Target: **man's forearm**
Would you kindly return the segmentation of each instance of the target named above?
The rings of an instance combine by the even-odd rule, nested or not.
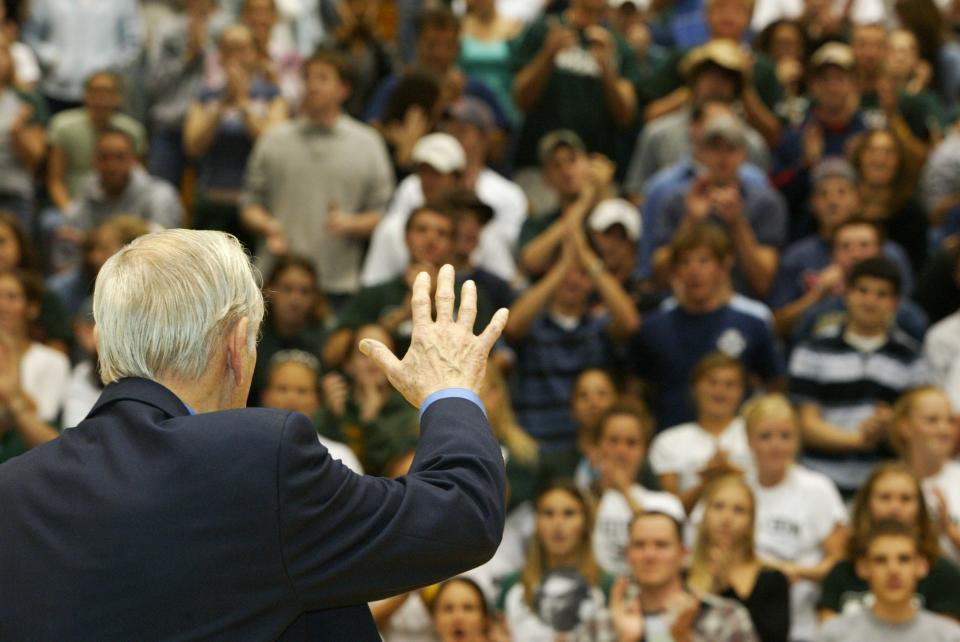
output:
[[[730,230],[738,261],[749,286],[757,293],[765,296],[772,287],[776,273],[778,261],[778,253],[774,248],[759,244],[748,222],[742,217],[730,227]]]
[[[517,107],[524,112],[529,112],[535,105],[542,95],[550,80],[554,64],[554,55],[543,47],[533,60],[517,74],[514,84],[514,97]]]
[[[253,233],[260,236],[266,236],[273,232],[278,224],[276,220],[263,206],[256,204],[250,204],[243,208],[242,213],[242,222]]]
[[[635,92],[630,82],[620,77],[614,70],[603,74],[602,83],[604,97],[613,122],[619,127],[625,127],[631,124],[636,114],[636,105],[637,101]]]
[[[550,298],[562,281],[565,270],[559,265],[552,270],[520,296],[511,308],[508,322],[504,332],[508,339],[515,341],[522,339],[529,333],[530,327],[534,319],[546,306]]]
[[[863,450],[863,440],[860,431],[851,432],[825,421],[819,414],[819,410],[815,411],[809,408],[801,408],[801,419],[803,443],[807,447],[834,452],[855,452]]]
[[[617,339],[624,339],[636,332],[640,324],[640,316],[633,301],[614,276],[603,268],[602,261],[598,258],[599,265],[588,266],[592,280],[597,291],[604,302],[611,316],[608,332],[611,336]]]

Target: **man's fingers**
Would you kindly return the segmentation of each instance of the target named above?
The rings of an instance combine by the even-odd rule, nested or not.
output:
[[[622,576],[616,580],[611,590],[610,597],[610,603],[611,609],[615,609],[623,605],[629,580],[626,577]]]
[[[477,312],[477,290],[474,281],[468,280],[462,285],[461,292],[460,305],[457,314],[457,323],[470,330],[471,335]]]
[[[503,331],[508,320],[509,312],[508,308],[500,308],[494,315],[490,322],[479,337],[484,354],[484,358],[486,358]]]
[[[396,375],[402,371],[402,366],[400,360],[381,342],[371,339],[363,339],[359,345],[360,352],[375,362],[387,375],[392,380]]]
[[[436,321],[439,323],[453,323],[453,312],[455,296],[454,287],[454,270],[451,265],[447,264],[441,267],[437,279],[436,302]]]
[[[411,304],[411,316],[415,331],[417,327],[426,326],[432,321],[430,295],[430,277],[428,273],[424,272],[419,272],[415,278],[412,289]]]

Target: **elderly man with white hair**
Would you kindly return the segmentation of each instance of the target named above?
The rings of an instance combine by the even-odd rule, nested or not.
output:
[[[440,270],[436,292],[436,321],[432,320],[429,275],[419,274],[412,294],[413,341],[402,362],[376,341],[364,340],[360,348],[384,368],[392,384],[421,412],[421,441],[409,475],[398,480],[361,477],[331,458],[304,415],[272,409],[243,409],[256,359],[256,336],[265,309],[254,271],[236,239],[221,232],[170,230],[139,238],[109,259],[98,274],[94,302],[101,370],[106,389],[86,419],[60,437],[0,466],[0,640],[210,639],[225,640],[379,640],[366,602],[436,582],[482,563],[494,553],[503,529],[505,485],[503,458],[478,397],[488,353],[507,320],[502,309],[480,337],[472,334],[477,292],[471,281],[463,286],[459,313],[454,321],[454,273],[449,265]]]

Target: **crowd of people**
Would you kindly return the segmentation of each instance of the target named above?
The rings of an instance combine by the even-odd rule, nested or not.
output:
[[[501,548],[486,565],[443,583],[369,605],[386,642],[470,641],[769,642],[960,639],[960,9],[952,0],[452,0],[143,0],[5,0],[0,15],[0,463],[53,439],[85,417],[101,392],[91,295],[99,268],[123,245],[155,229],[183,227],[229,231],[247,247],[263,274],[267,312],[248,404],[296,410],[310,417],[332,457],[357,472],[398,478],[409,468],[418,442],[418,414],[356,345],[374,338],[402,355],[411,340],[410,291],[415,274],[453,264],[459,283],[476,283],[478,329],[500,308],[510,308],[509,322],[489,361],[481,397],[507,463],[509,515]]]

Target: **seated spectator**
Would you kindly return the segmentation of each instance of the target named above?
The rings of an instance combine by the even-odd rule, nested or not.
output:
[[[730,475],[713,480],[703,495],[703,515],[698,528],[691,564],[687,577],[688,587],[740,602],[748,611],[760,642],[787,642],[790,626],[790,601],[789,582],[782,572],[766,565],[758,558],[754,543],[757,511],[753,492],[741,476]]]
[[[358,120],[362,119],[377,87],[394,72],[394,63],[385,43],[378,37],[377,24],[382,0],[347,0],[336,5],[336,22],[328,32],[326,44],[343,55],[354,72],[351,87],[351,94],[344,106],[345,111],[352,117]]]
[[[224,29],[219,39],[219,60],[225,71],[225,77],[213,83],[205,82],[191,103],[183,125],[183,150],[197,165],[192,228],[226,231],[251,244],[245,229],[241,228],[238,209],[247,161],[255,143],[268,129],[287,118],[287,104],[274,83],[257,68],[256,50],[251,30],[239,24]]]
[[[663,281],[670,261],[669,242],[678,232],[708,221],[725,229],[733,242],[735,259],[734,286],[737,291],[759,299],[765,298],[774,284],[779,258],[779,250],[787,241],[787,208],[782,196],[768,186],[759,186],[739,180],[739,168],[745,161],[745,136],[742,122],[734,116],[719,115],[706,122],[696,142],[697,152],[706,170],[694,178],[691,184],[664,197],[663,208],[654,231],[656,249],[653,255],[653,272]]]
[[[843,297],[846,279],[857,264],[862,261],[876,258],[886,262],[901,275],[901,285],[904,281],[898,265],[880,253],[888,246],[884,241],[881,228],[874,222],[858,217],[854,217],[836,225],[830,241],[831,266],[824,270],[824,283],[817,283],[822,293],[820,300],[801,310],[803,301],[794,305],[794,311],[802,313],[793,325],[789,338],[790,344],[794,345],[824,333],[829,333],[845,321],[847,313]],[[902,295],[897,304],[895,322],[902,330],[917,341],[922,341],[928,325],[925,313],[911,300]],[[781,319],[788,316],[781,311]]]
[[[357,346],[362,338],[373,338],[394,349],[392,339],[380,326],[370,324],[359,327],[353,334],[352,349],[342,369],[343,374],[331,373],[325,376],[322,383],[324,407],[317,421],[320,434],[332,439],[346,443],[359,458],[368,474],[392,476],[387,472],[392,461],[415,446],[418,438],[417,413],[396,389],[391,387],[385,375],[374,362],[360,352]]]
[[[732,40],[716,40],[693,50],[684,57],[681,67],[685,77],[688,97],[683,106],[650,122],[642,130],[624,179],[624,188],[628,194],[640,196],[644,190],[644,184],[658,171],[687,159],[693,151],[691,128],[694,111],[713,101],[739,107],[749,63],[746,53]],[[770,156],[767,143],[755,129],[747,126],[746,131],[748,161],[765,171],[770,168]]]
[[[746,380],[743,365],[736,359],[721,353],[712,353],[698,362],[692,374],[692,394],[697,411],[696,421],[669,427],[654,438],[650,454],[651,464],[663,488],[679,497],[686,511],[690,513],[699,500],[704,490],[714,479],[732,473],[741,474],[753,468],[743,421],[736,413],[744,396]]]
[[[773,106],[774,113],[788,126],[798,126],[802,121],[809,106],[809,100],[806,96],[805,65],[809,55],[810,44],[802,23],[795,19],[780,18],[772,21],[761,29],[757,28],[758,11],[755,7],[753,29],[757,35],[754,42],[754,50],[762,53],[769,57],[773,64],[777,79],[783,89],[783,95],[780,101]]]
[[[519,505],[533,499],[537,480],[538,464],[538,444],[517,421],[507,381],[495,361],[491,360],[487,365],[480,397],[494,432],[504,453],[506,472],[508,483],[508,498],[507,507],[508,513]]]
[[[931,383],[945,389],[953,406],[954,413],[960,415],[960,386],[955,385],[960,382],[960,307],[956,312],[946,317],[931,327],[927,333],[924,342],[924,352],[930,371]]]
[[[157,25],[146,52],[144,86],[149,107],[150,143],[148,166],[149,172],[179,188],[187,161],[183,148],[183,126],[190,104],[203,82],[205,64],[214,47],[214,33],[219,25],[214,13],[216,3],[212,0],[188,0],[183,12],[169,15]]]
[[[262,394],[262,406],[269,408],[276,408],[299,412],[311,418],[316,417],[320,409],[320,365],[318,359],[312,354],[294,349],[275,352],[269,359],[267,382]],[[364,470],[353,451],[345,444],[318,434],[318,439],[327,449],[334,460],[338,460],[357,474],[363,474]]]
[[[583,143],[579,136],[571,130],[556,130],[544,136],[539,145],[539,158],[544,180],[549,187],[555,191],[559,200],[559,208],[536,217],[527,218],[521,229],[519,240],[519,266],[528,277],[537,277],[543,275],[555,259],[565,238],[573,231],[580,228],[593,207],[610,192],[615,167],[608,159],[596,154],[588,156]]]
[[[625,575],[629,573],[626,555],[628,532],[633,516],[645,511],[657,511],[670,515],[680,521],[686,516],[683,507],[674,495],[665,492],[646,489],[638,481],[649,441],[651,420],[645,408],[634,403],[619,402],[606,411],[600,421],[596,445],[600,476],[592,489],[598,501],[593,536],[593,549],[597,562],[602,570],[611,576]]]
[[[46,108],[34,95],[23,91],[17,87],[15,65],[10,46],[0,42],[0,131],[3,135],[0,145],[0,207],[16,214],[21,224],[27,229],[32,229],[32,221],[34,198],[34,176],[44,158],[46,151],[45,123],[46,117]]]
[[[914,640],[954,642],[960,639],[960,625],[955,620],[935,614],[917,604],[915,593],[920,583],[929,573],[928,561],[924,556],[916,533],[908,526],[894,519],[876,522],[865,538],[856,562],[857,573],[866,583],[873,598],[872,603],[861,611],[846,613],[826,623],[817,637],[818,642],[858,642],[862,640]]]
[[[107,68],[123,70],[133,65],[141,52],[143,36],[139,3],[128,0],[113,0],[94,4],[69,2],[65,3],[55,0],[31,0],[23,32],[23,39],[34,51],[44,72],[40,82],[40,89],[52,113],[76,107],[84,96],[84,84],[93,72]]]
[[[93,164],[94,174],[88,178],[85,186],[74,202],[75,206],[65,216],[65,225],[87,232],[115,216],[122,214],[134,215],[149,223],[154,228],[176,228],[182,225],[183,212],[178,193],[169,183],[151,176],[140,166],[136,154],[134,140],[125,130],[109,127],[101,130],[97,137]]]
[[[612,343],[623,342],[635,332],[639,323],[639,315],[631,299],[590,248],[582,229],[577,229],[565,241],[560,258],[545,276],[518,298],[512,307],[504,336],[516,353],[517,382],[514,395],[521,424],[538,440],[544,450],[569,447],[576,438],[572,419],[569,414],[569,394],[575,373],[587,367],[605,367],[611,365],[613,357]],[[603,305],[599,312],[589,310],[589,298],[594,291],[598,293]]]
[[[906,151],[893,131],[889,129],[874,129],[867,132],[853,148],[852,161],[860,176],[860,189],[863,216],[881,224],[886,232],[886,237],[900,244],[907,252],[914,271],[919,271],[925,262],[928,237],[926,214],[914,194],[916,183],[915,173],[909,166]]]
[[[954,420],[949,396],[941,389],[936,387],[921,387],[908,392],[899,399],[894,407],[891,439],[907,465],[922,483],[926,504],[940,531],[941,552],[956,562],[960,560],[960,463],[953,459],[960,431]]]
[[[146,152],[146,134],[142,125],[134,119],[118,112],[123,98],[122,78],[110,71],[98,71],[86,79],[83,107],[68,110],[53,117],[48,128],[49,154],[46,171],[46,189],[53,206],[62,213],[67,213],[76,208],[75,202],[81,195],[93,170],[93,163],[96,144],[99,132],[109,127],[124,130],[133,140],[135,158],[142,158]]]
[[[744,405],[743,414],[750,447],[755,463],[755,472],[747,473],[745,480],[752,490],[756,502],[755,539],[756,552],[765,564],[781,571],[790,581],[791,605],[790,620],[790,640],[812,640],[817,627],[815,605],[820,593],[819,584],[836,562],[843,558],[847,534],[848,514],[836,487],[826,476],[806,468],[795,461],[800,445],[800,430],[795,411],[784,396],[773,394],[756,398]]]
[[[742,362],[749,376],[775,386],[784,371],[773,334],[769,310],[765,306],[733,293],[731,282],[733,251],[730,240],[719,226],[700,224],[681,231],[671,243],[670,258],[674,298],[667,299],[657,312],[645,318],[640,330],[633,340],[630,361],[634,366],[634,374],[653,384],[653,410],[659,427],[668,427],[693,420],[695,413],[688,395],[692,372],[698,362],[708,354],[718,350]]]
[[[611,619],[619,642],[638,642],[660,638],[696,642],[757,642],[758,638],[747,610],[736,601],[708,594],[694,593],[685,584],[683,571],[688,552],[683,543],[682,524],[665,513],[645,512],[635,517],[630,525],[627,558],[631,568],[631,577],[621,577],[613,587],[610,600]]]
[[[817,605],[821,622],[849,612],[859,612],[869,608],[870,598],[869,584],[856,573],[856,560],[862,559],[867,547],[868,534],[875,524],[885,520],[895,520],[908,527],[918,541],[918,550],[929,566],[929,573],[916,585],[916,592],[928,610],[954,618],[960,617],[960,570],[942,554],[939,548],[937,531],[923,498],[921,484],[905,464],[897,462],[888,462],[873,469],[858,492],[853,504],[851,521],[852,532],[847,544],[847,558],[838,562],[823,580],[821,597]]]
[[[830,156],[845,156],[849,140],[868,128],[857,106],[857,85],[854,73],[854,58],[849,46],[836,42],[830,42],[817,49],[811,58],[808,69],[808,88],[813,99],[802,123],[786,131],[774,152],[772,182],[783,194],[790,208],[789,240],[796,240],[810,233],[813,225],[805,209],[810,193],[810,172],[822,158]]]
[[[507,627],[512,639],[533,642],[551,642],[563,632],[573,638],[590,635],[603,615],[605,600],[602,585],[603,579],[591,548],[592,518],[589,502],[570,482],[557,481],[540,490],[536,499],[536,528],[530,543],[523,571],[505,580],[498,606],[504,614]]]
[[[95,323],[92,310],[92,296],[88,296],[73,318],[73,327],[76,344],[84,358],[73,366],[65,389],[61,424],[65,430],[77,426],[90,412],[95,405],[105,387],[99,372],[97,342],[95,334]]]
[[[259,262],[266,264],[287,253],[316,257],[321,287],[336,309],[359,287],[360,265],[367,240],[381,218],[393,190],[393,178],[385,145],[377,132],[342,113],[342,106],[349,94],[346,63],[339,54],[321,49],[304,63],[305,94],[301,118],[274,127],[257,141],[247,166],[242,214],[243,222],[262,242],[257,253]]]
[[[318,357],[324,342],[325,332],[321,316],[323,304],[322,294],[318,288],[318,275],[312,261],[306,257],[287,255],[276,262],[264,285],[264,297],[269,313],[265,318],[257,348],[257,364],[253,373],[250,394],[250,405],[258,405],[261,393],[265,387],[272,357],[276,352],[296,349]]]
[[[435,633],[439,642],[485,642],[492,638],[488,636],[491,625],[491,617],[486,597],[476,582],[465,577],[456,577],[441,583],[430,603],[430,611]]]
[[[838,282],[842,277],[842,271],[831,259],[831,244],[837,229],[860,213],[862,203],[858,188],[858,178],[855,168],[841,157],[827,157],[817,163],[811,174],[811,188],[810,208],[817,225],[817,232],[794,242],[788,246],[782,255],[777,282],[770,300],[778,333],[782,336],[789,335],[798,319],[813,305],[836,291]],[[883,242],[883,254],[897,263],[904,281],[904,291],[910,293],[913,288],[913,272],[903,248],[888,240]]]
[[[485,250],[481,246],[485,231],[495,217],[493,209],[469,190],[456,190],[445,199],[445,206],[449,207],[455,212],[457,221],[452,262],[456,272],[461,278],[473,280],[479,289],[485,292],[493,308],[510,307],[515,297],[511,283],[485,268],[479,262],[478,257],[482,258]]]
[[[0,273],[0,402],[6,413],[0,429],[0,463],[59,436],[51,424],[57,424],[61,411],[64,393],[70,370],[69,359],[59,351],[32,340],[30,336],[30,329],[39,312],[42,294],[42,282],[39,277],[20,270],[11,270]]]
[[[602,23],[606,10],[599,10],[599,3],[592,0],[572,0],[567,10],[559,15],[542,17],[530,23],[519,37],[513,55],[515,77],[513,89],[516,106],[525,115],[516,149],[515,164],[519,169],[543,164],[542,154],[538,154],[540,142],[549,132],[565,129],[574,131],[584,143],[586,150],[615,160],[621,171],[625,169],[628,158],[617,158],[617,140],[633,122],[637,112],[637,96],[633,83],[637,73],[637,63],[632,50],[619,34],[611,31]]]
[[[890,455],[885,438],[892,415],[891,406],[902,391],[926,382],[928,374],[919,344],[894,325],[893,320],[900,292],[900,279],[895,266],[884,258],[873,258],[858,263],[847,276],[844,300],[847,310],[846,321],[832,332],[821,334],[795,347],[789,363],[789,390],[799,410],[804,448],[803,464],[830,477],[848,498],[860,487],[873,465]]]

